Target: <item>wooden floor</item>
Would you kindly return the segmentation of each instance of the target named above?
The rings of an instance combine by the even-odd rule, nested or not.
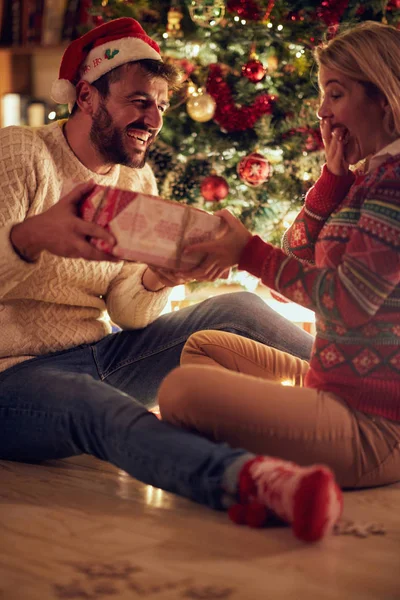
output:
[[[104,599],[117,600],[139,599],[172,600],[281,600],[400,600],[400,485],[346,494],[344,518],[361,526],[372,522],[385,525],[386,533],[359,537],[353,535],[333,535],[322,543],[309,546],[298,542],[286,527],[253,530],[233,525],[226,516],[133,480],[124,473],[109,465],[86,456],[67,460],[50,462],[43,465],[27,465],[0,461],[0,600]]]

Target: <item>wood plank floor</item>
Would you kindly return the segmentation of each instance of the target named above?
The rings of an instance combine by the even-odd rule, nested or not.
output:
[[[224,513],[217,513],[136,481],[114,467],[87,456],[37,465],[29,465],[0,461],[0,600],[53,600],[65,599],[102,600],[130,600],[138,598],[161,600],[259,600],[400,600],[400,485],[371,490],[346,493],[344,518],[362,524],[373,522],[385,525],[386,533],[359,537],[352,535],[334,535],[319,544],[309,546],[298,542],[286,526],[254,530],[233,525]]]

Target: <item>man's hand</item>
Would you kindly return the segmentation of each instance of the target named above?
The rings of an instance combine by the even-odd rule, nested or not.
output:
[[[197,252],[205,253],[207,255],[199,267],[194,269],[189,272],[194,279],[206,281],[211,279],[217,273],[223,272],[238,264],[243,251],[252,235],[240,221],[226,208],[214,214],[222,218],[226,226],[226,233],[221,237],[212,241],[194,244],[185,248],[184,253]],[[202,279],[198,278],[202,275]]]
[[[327,169],[333,174],[339,176],[347,175],[349,170],[349,164],[345,158],[345,150],[347,131],[342,127],[335,127],[332,129],[331,123],[329,118],[323,118],[320,124],[320,128],[325,150]]]
[[[82,258],[88,260],[115,262],[119,260],[110,254],[98,250],[90,243],[89,238],[93,237],[102,239],[110,243],[115,244],[113,236],[100,226],[94,223],[87,222],[78,216],[78,204],[85,194],[92,190],[94,183],[79,184],[48,210],[38,215],[29,218],[11,229],[11,241],[17,252],[29,262],[33,262],[39,258],[41,251],[46,250],[55,255],[70,258]]]

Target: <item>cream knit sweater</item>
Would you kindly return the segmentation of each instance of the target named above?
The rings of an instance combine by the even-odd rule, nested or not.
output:
[[[116,165],[107,175],[98,175],[84,167],[69,148],[62,131],[63,121],[35,129],[11,126],[0,131],[0,371],[29,358],[99,340],[111,331],[107,313],[113,322],[125,329],[142,328],[154,320],[165,306],[170,289],[153,292],[146,291],[141,282],[145,265],[125,262],[95,262],[78,259],[63,258],[44,252],[36,263],[30,264],[18,257],[10,242],[10,232],[13,226],[29,217],[45,211],[58,201],[63,187],[75,182],[84,182],[92,179],[96,183],[157,195],[156,181],[149,165],[139,170]]]

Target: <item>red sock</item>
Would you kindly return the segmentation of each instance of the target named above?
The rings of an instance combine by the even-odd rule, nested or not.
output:
[[[335,481],[334,475],[328,467],[321,465],[314,465],[310,467],[301,467],[291,462],[273,458],[259,456],[245,463],[239,475],[239,505],[232,506],[228,511],[231,519],[237,523],[243,523],[253,526],[262,526],[266,521],[269,510],[291,525],[294,533],[298,538],[309,542],[319,540],[331,531],[339,518],[342,510],[342,493]]]

